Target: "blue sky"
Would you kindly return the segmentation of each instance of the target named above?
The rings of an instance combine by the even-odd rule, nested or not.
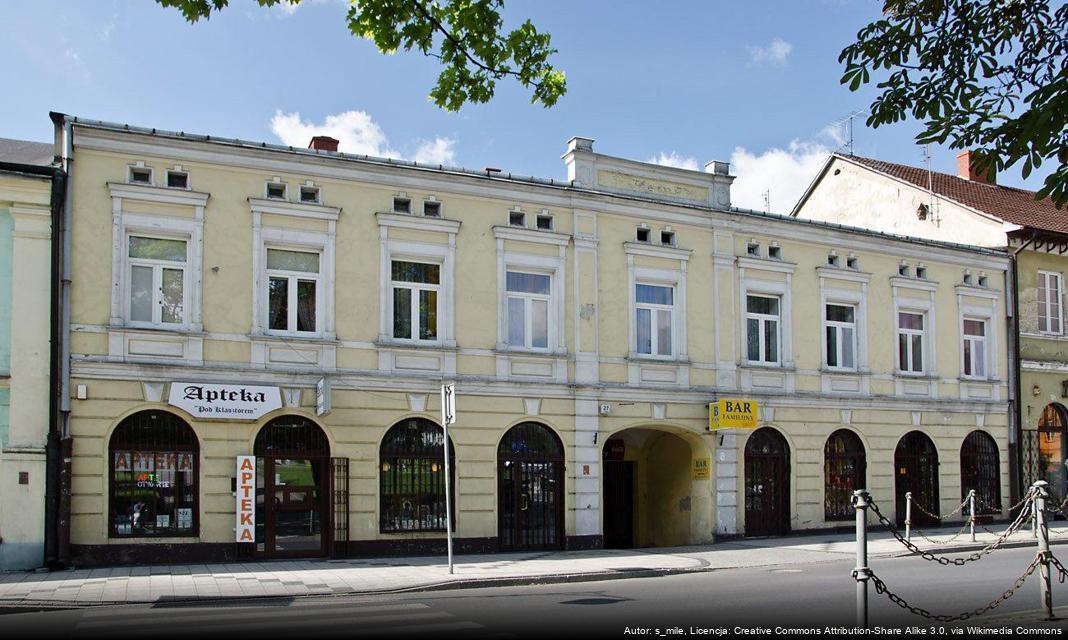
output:
[[[342,0],[310,0],[296,10],[262,9],[251,0],[231,0],[231,6],[208,21],[190,25],[178,13],[146,0],[40,0],[5,4],[0,11],[0,39],[6,60],[0,74],[8,95],[0,103],[0,137],[50,141],[49,110],[131,124],[303,146],[314,132],[330,133],[342,139],[342,150],[480,168],[491,165],[516,174],[563,178],[562,154],[571,135],[595,137],[597,151],[631,158],[700,167],[711,159],[732,161],[735,205],[764,209],[763,192],[769,190],[772,211],[787,212],[828,153],[841,146],[848,114],[868,108],[873,91],[852,93],[840,85],[839,52],[863,25],[876,18],[882,2],[874,0],[832,0],[648,3],[593,0],[513,0],[507,5],[506,22],[512,25],[527,17],[553,36],[556,66],[567,72],[569,92],[552,110],[530,104],[527,90],[504,80],[492,102],[449,113],[436,108],[426,97],[439,71],[435,61],[413,53],[383,56],[370,44],[347,33]],[[912,122],[871,130],[860,118],[854,121],[855,153],[920,166],[923,152],[912,141],[919,127]],[[955,150],[931,147],[933,169],[955,173]],[[999,183],[1038,189],[1041,176],[1022,181],[1018,166],[999,176]]]

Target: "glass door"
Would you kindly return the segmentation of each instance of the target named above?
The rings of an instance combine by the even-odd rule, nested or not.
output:
[[[263,489],[258,516],[263,518],[262,544],[257,547],[269,557],[284,557],[321,556],[326,554],[324,532],[325,471],[328,461],[321,459],[265,458],[260,466],[262,479],[258,483]]]

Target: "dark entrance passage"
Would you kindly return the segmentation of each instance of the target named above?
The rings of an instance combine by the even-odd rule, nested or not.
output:
[[[937,517],[940,513],[938,479],[938,456],[934,445],[928,436],[918,431],[913,431],[906,434],[898,443],[895,453],[895,490],[896,518],[898,525],[904,525],[906,512],[906,493],[911,492],[913,503],[911,513],[912,524],[916,526],[932,526],[940,522]]]
[[[634,462],[608,459],[603,461],[604,487],[603,523],[604,537],[604,547],[609,548],[631,548],[635,546],[634,539]]]
[[[257,461],[256,549],[258,554],[273,558],[326,556],[331,539],[330,516],[328,497],[331,472],[328,442],[321,429],[308,419],[298,416],[283,416],[273,420],[263,427],[257,436],[254,449]]]
[[[532,421],[513,426],[505,435],[498,447],[499,543],[501,550],[562,549],[563,545],[563,483],[564,449],[558,437],[546,426]]]
[[[745,448],[745,536],[773,536],[788,534],[790,526],[789,497],[790,464],[788,444],[778,431],[768,426],[756,430],[747,440]]]

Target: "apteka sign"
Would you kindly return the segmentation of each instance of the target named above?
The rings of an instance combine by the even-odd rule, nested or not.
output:
[[[181,408],[196,417],[208,419],[255,420],[265,414],[282,406],[280,388],[272,386],[257,386],[226,384],[206,384],[191,382],[172,382],[170,388],[168,404]]]
[[[235,541],[239,543],[255,543],[256,470],[256,460],[254,456],[236,456],[236,516]]]

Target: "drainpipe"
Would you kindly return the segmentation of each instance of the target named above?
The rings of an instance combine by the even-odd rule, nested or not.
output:
[[[59,321],[61,257],[62,238],[60,232],[66,194],[66,174],[57,167],[53,172],[51,198],[51,259],[50,284],[49,399],[49,427],[46,443],[45,512],[45,526],[44,537],[45,543],[44,566],[55,567],[59,566],[58,536],[59,504],[60,438],[59,394],[60,366],[60,348],[61,334]]]
[[[59,373],[57,438],[60,450],[55,477],[58,499],[56,525],[57,536],[55,565],[64,566],[69,562],[70,530],[70,468],[71,464],[70,421],[70,316],[71,252],[72,192],[71,183],[73,156],[72,121],[64,114],[51,112],[50,117],[55,125],[57,145],[61,149],[60,168],[66,175],[67,188],[65,189],[60,231],[61,239],[59,262],[60,267],[58,320],[56,329],[59,334],[58,339]]]
[[[1020,345],[1020,313],[1018,289],[1018,255],[1037,239],[1037,231],[1033,231],[1030,238],[1009,253],[1009,269],[1007,287],[1006,313],[1010,315],[1008,324],[1012,332],[1009,342],[1009,385],[1012,396],[1010,403],[1009,455],[1010,504],[1015,504],[1021,495],[1022,477],[1022,391]]]

